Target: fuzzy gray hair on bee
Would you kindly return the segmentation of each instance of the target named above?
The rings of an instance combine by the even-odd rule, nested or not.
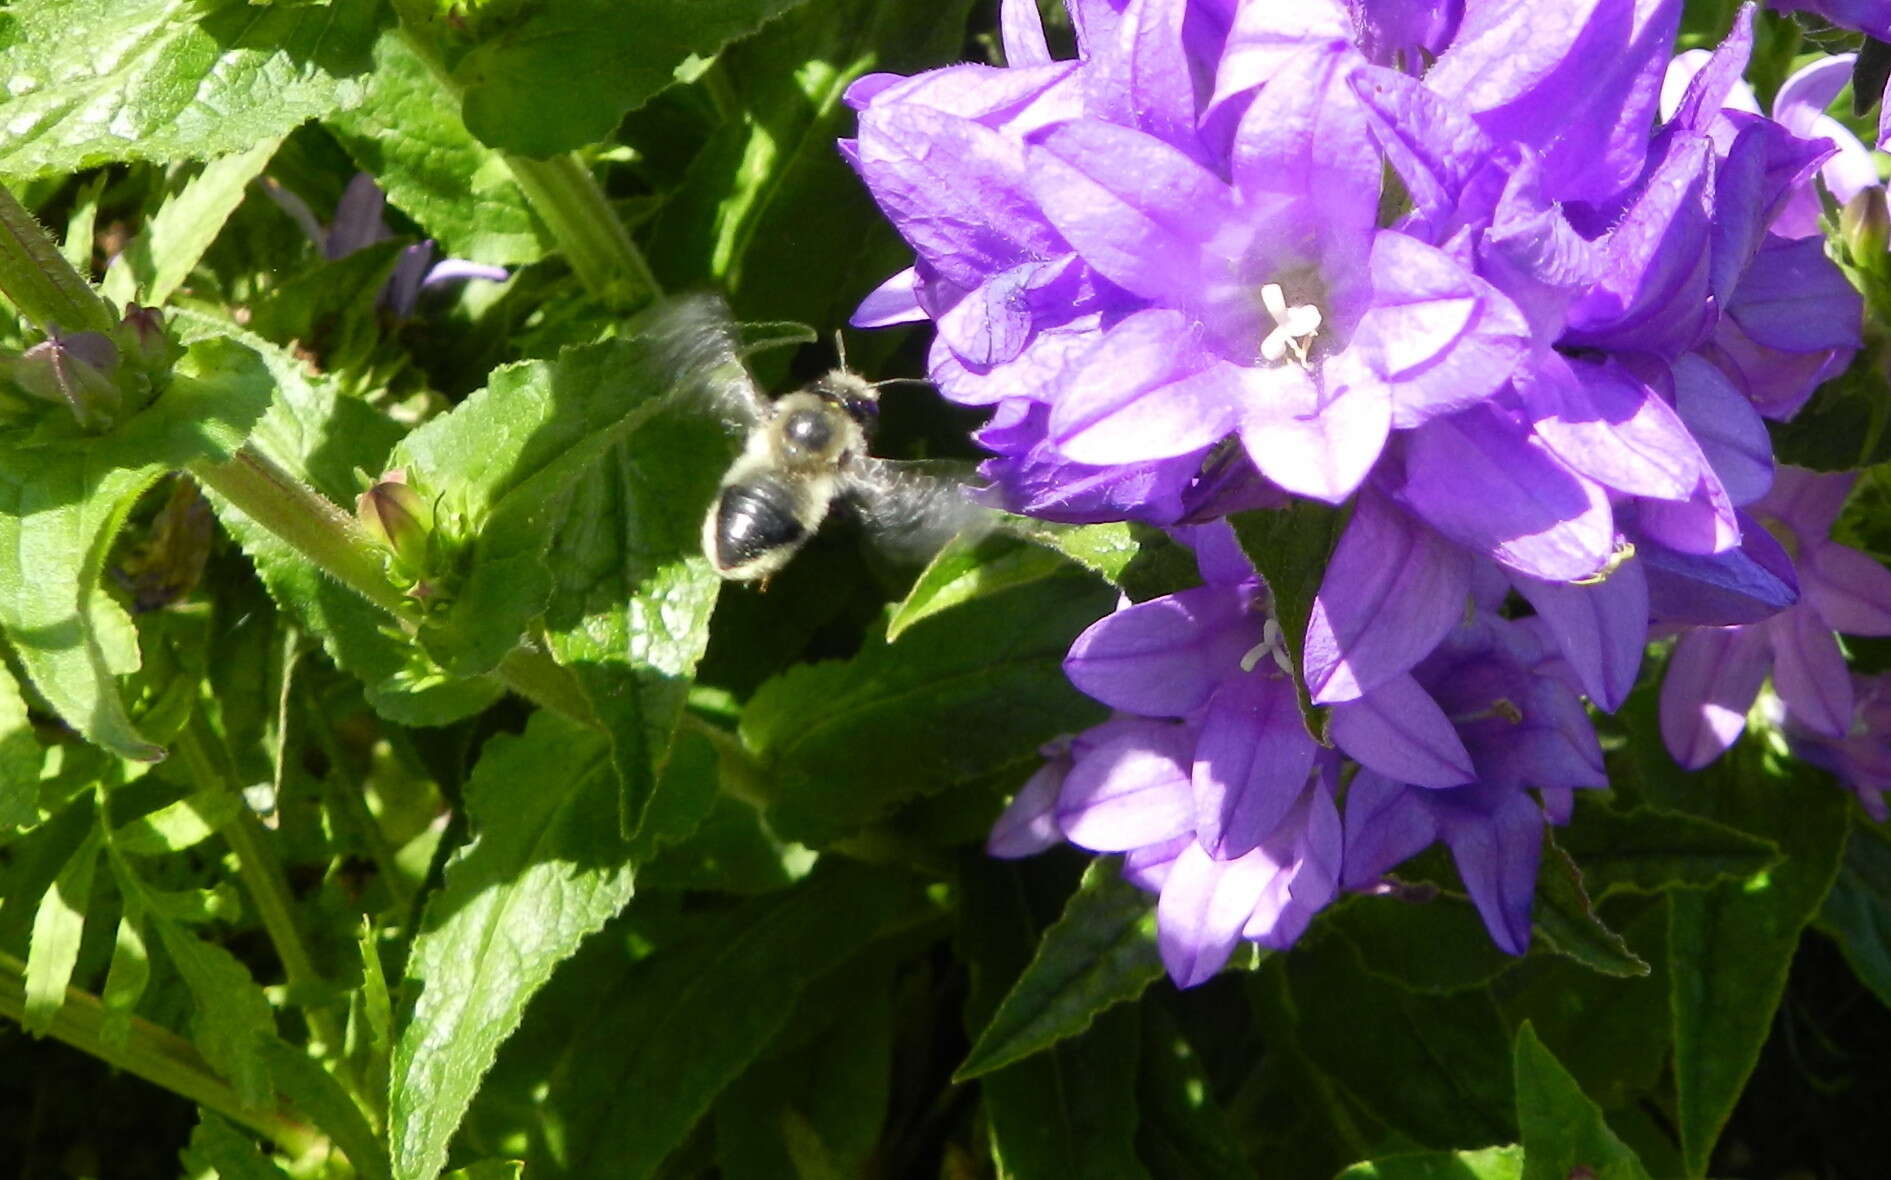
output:
[[[880,389],[843,365],[799,389],[770,401],[749,375],[730,312],[719,296],[701,295],[673,299],[650,314],[645,332],[656,344],[659,361],[676,382],[674,395],[704,407],[743,437],[743,448],[723,478],[702,524],[702,551],[723,579],[763,583],[786,565],[839,504],[857,518],[876,545],[896,558],[923,562],[959,534],[988,527],[995,514],[968,498],[969,487],[962,473],[950,466],[883,459],[869,454]]]

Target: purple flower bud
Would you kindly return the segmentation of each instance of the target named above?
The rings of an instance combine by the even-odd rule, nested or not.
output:
[[[0,374],[21,391],[40,400],[66,404],[83,430],[99,429],[109,425],[123,408],[123,393],[114,378],[119,368],[119,349],[107,336],[96,332],[84,332],[63,336],[54,331],[48,338],[32,346],[17,357],[0,359]]]

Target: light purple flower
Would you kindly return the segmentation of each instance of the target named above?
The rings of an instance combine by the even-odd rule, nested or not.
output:
[[[1854,706],[1850,722],[1841,736],[1836,737],[1806,729],[1782,709],[1770,719],[1784,730],[1795,755],[1834,774],[1842,786],[1854,793],[1870,818],[1879,824],[1891,819],[1891,809],[1884,795],[1891,790],[1891,675],[1854,676],[1852,681]]]
[[[1739,626],[1693,629],[1679,636],[1670,659],[1661,694],[1661,730],[1670,753],[1684,766],[1697,769],[1718,757],[1744,730],[1748,712],[1769,672],[1786,715],[1799,730],[1837,740],[1846,733],[1854,711],[1851,677],[1834,632],[1866,636],[1891,634],[1891,572],[1870,556],[1832,541],[1828,536],[1855,478],[1852,474],[1820,474],[1784,466],[1768,496],[1751,506],[1754,514],[1791,554],[1801,596],[1797,604],[1761,622]]]

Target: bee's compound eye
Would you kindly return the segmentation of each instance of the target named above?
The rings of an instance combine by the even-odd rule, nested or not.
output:
[[[792,450],[811,456],[825,454],[834,443],[834,429],[828,415],[816,409],[799,409],[790,414],[782,427],[782,436],[786,446]]]

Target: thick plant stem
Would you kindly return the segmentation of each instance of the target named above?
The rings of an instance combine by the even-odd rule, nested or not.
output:
[[[278,1110],[246,1107],[227,1083],[215,1074],[189,1042],[140,1018],[132,1017],[129,1036],[122,1048],[104,1041],[101,1032],[105,1012],[103,1002],[95,995],[68,986],[64,1002],[54,1019],[51,1036],[108,1064],[178,1094],[267,1138],[293,1159],[303,1157],[323,1139],[316,1130]],[[25,1004],[24,963],[0,952],[0,1014],[18,1023],[23,1018]]]
[[[405,617],[405,596],[386,578],[381,550],[352,516],[251,448],[245,445],[234,458],[225,462],[201,462],[190,467],[192,475],[294,548],[348,588],[397,617]]]
[[[116,320],[105,301],[63,256],[42,227],[4,186],[0,186],[0,290],[28,320],[49,333],[55,328],[64,333],[111,330]]]
[[[549,228],[572,269],[591,294],[615,306],[633,310],[661,294],[657,280],[589,172],[576,157],[568,153],[543,160],[508,155],[505,160],[523,192]]]

